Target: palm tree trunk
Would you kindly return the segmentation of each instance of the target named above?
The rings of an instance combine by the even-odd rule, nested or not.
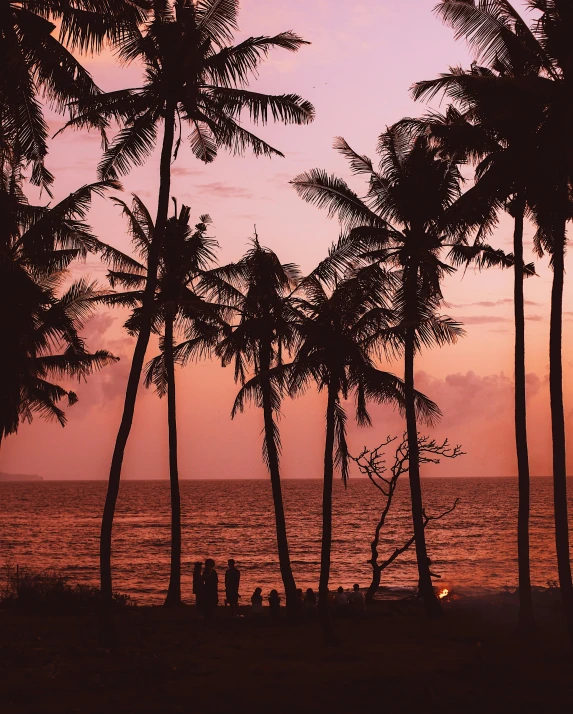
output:
[[[321,550],[321,563],[319,585],[319,612],[325,645],[337,644],[330,616],[328,599],[329,593],[329,582],[331,558],[332,530],[332,496],[334,465],[335,415],[337,392],[335,386],[330,384],[328,388],[328,397],[326,419],[326,429],[322,513],[323,522]]]
[[[142,319],[132,360],[127,386],[122,417],[113,453],[101,528],[100,543],[100,572],[102,601],[110,605],[112,600],[111,547],[113,522],[119,489],[124,454],[132,425],[138,389],[151,330],[151,323],[155,293],[157,285],[157,275],[163,237],[167,220],[169,206],[171,171],[170,171],[174,140],[175,106],[169,106],[166,112],[164,133],[160,169],[160,187],[156,222],[148,260],[146,285],[142,305]]]
[[[523,247],[523,239],[525,203],[521,195],[517,195],[514,210],[515,225],[514,230],[514,309],[515,331],[515,402],[514,406],[516,447],[518,470],[518,495],[519,499],[518,516],[518,537],[519,619],[518,627],[522,631],[530,631],[535,625],[533,610],[530,571],[529,523],[530,515],[530,481],[527,434],[526,403],[525,342]]]
[[[409,327],[405,342],[405,361],[406,415],[409,459],[409,477],[414,534],[419,578],[419,586],[427,617],[432,618],[438,617],[443,614],[440,602],[434,593],[430,573],[426,546],[420,473],[418,437],[414,393],[414,327]]]
[[[274,419],[271,396],[271,387],[268,376],[270,365],[268,350],[261,350],[261,378],[263,413],[264,417],[265,440],[274,506],[277,543],[280,570],[285,592],[287,609],[289,613],[293,613],[298,602],[295,583],[290,558],[280,476],[279,456],[275,439],[276,426]]]
[[[560,587],[569,635],[573,647],[573,586],[571,573],[569,539],[566,472],[566,450],[562,376],[562,328],[565,238],[566,224],[563,220],[554,236],[553,257],[553,270],[554,274],[551,297],[550,342],[550,397],[552,430],[555,531],[558,569]]]
[[[171,509],[171,557],[169,586],[164,606],[169,607],[176,607],[181,605],[181,505],[178,472],[178,457],[176,407],[176,390],[173,345],[174,316],[170,313],[166,316],[164,354],[168,386],[167,398],[168,404],[168,427]]]

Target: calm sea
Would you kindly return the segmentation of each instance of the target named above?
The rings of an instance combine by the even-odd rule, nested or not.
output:
[[[444,585],[462,591],[488,591],[517,585],[515,532],[517,505],[516,481],[511,479],[427,478],[423,482],[427,512],[438,513],[460,498],[458,508],[446,518],[427,527],[427,538],[434,571],[441,574]],[[5,562],[38,569],[55,568],[83,582],[97,582],[99,524],[106,490],[105,482],[0,483],[0,566]],[[181,483],[183,520],[183,597],[191,600],[191,573],[193,561],[214,557],[221,575],[228,557],[235,558],[242,573],[241,589],[244,599],[259,585],[266,593],[273,587],[282,588],[275,549],[273,510],[269,483],[265,481],[185,481]],[[140,603],[161,603],[168,582],[169,564],[169,484],[165,481],[129,481],[122,483],[115,524],[113,557],[114,589],[131,595]],[[369,584],[369,546],[382,504],[378,492],[367,480],[354,479],[346,489],[337,482],[334,497],[334,529],[331,585]],[[318,586],[321,521],[321,482],[316,480],[284,481],[288,531],[294,572],[299,587]],[[535,586],[557,579],[551,506],[552,488],[550,479],[538,478],[532,481],[532,575]],[[380,552],[384,558],[411,535],[407,483],[402,484],[382,536]],[[392,588],[413,587],[417,581],[412,551],[401,557],[384,575],[383,584]],[[573,517],[573,501],[570,497],[570,513]]]

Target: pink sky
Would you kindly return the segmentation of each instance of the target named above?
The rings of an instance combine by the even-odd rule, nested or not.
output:
[[[292,29],[313,43],[295,55],[275,52],[261,72],[256,88],[277,93],[295,91],[316,104],[317,120],[309,127],[268,126],[259,133],[284,152],[286,159],[235,158],[222,154],[213,165],[204,166],[183,149],[173,170],[173,195],[192,206],[193,214],[211,213],[223,263],[241,257],[256,224],[261,242],[277,251],[283,262],[297,262],[305,272],[312,269],[338,235],[338,224],[300,200],[287,182],[304,170],[319,166],[344,177],[360,192],[363,185],[349,176],[344,160],[331,149],[334,136],[343,135],[353,148],[374,158],[377,137],[386,127],[406,115],[420,115],[425,108],[409,99],[408,90],[415,80],[431,78],[455,64],[470,65],[467,51],[431,13],[435,0],[365,0],[353,3],[321,0],[243,0],[238,38]],[[512,423],[512,276],[507,272],[490,271],[482,274],[455,275],[444,286],[450,314],[466,323],[467,335],[457,346],[425,353],[417,362],[418,386],[439,403],[445,416],[435,435],[463,445],[468,456],[427,471],[428,475],[511,475],[516,472]],[[122,360],[77,389],[81,402],[68,412],[69,424],[65,429],[38,421],[22,426],[18,436],[7,439],[0,454],[0,471],[36,473],[46,478],[106,478],[119,419],[132,345],[121,329],[122,314],[102,311],[87,328],[89,347],[112,349]],[[236,388],[231,371],[205,361],[178,372],[178,397],[181,477],[186,478],[252,478],[266,475],[261,459],[261,417],[255,408],[231,421],[229,415]],[[551,472],[548,397],[548,307],[551,278],[546,259],[538,262],[539,275],[526,283],[530,445],[532,474],[545,476]],[[324,433],[324,400],[312,393],[294,402],[286,402],[281,427],[284,447],[283,472],[285,477],[320,477]],[[124,468],[125,478],[167,478],[166,402],[142,388]],[[56,199],[94,179],[100,149],[97,135],[66,133],[53,141],[48,167],[56,173]],[[400,417],[387,409],[375,409],[375,426],[367,431],[350,426],[350,450],[376,445],[388,434],[400,434],[404,428]],[[126,250],[130,246],[116,207],[99,199],[89,217],[102,239]],[[138,69],[119,67],[110,55],[86,61],[103,89],[138,85]],[[566,287],[564,337],[565,397],[568,432],[573,436],[572,330],[571,285]],[[155,157],[123,179],[126,193],[136,192],[155,210],[159,157]],[[506,249],[511,245],[511,222],[504,218],[493,241]],[[82,269],[103,282],[105,270],[92,258]],[[527,227],[528,250],[533,229]],[[400,375],[399,363],[389,367]],[[54,129],[62,120],[53,118]]]

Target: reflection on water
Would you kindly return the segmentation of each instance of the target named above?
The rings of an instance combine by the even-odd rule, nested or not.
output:
[[[445,519],[429,526],[426,534],[434,571],[442,574],[442,584],[452,588],[492,589],[517,585],[515,532],[517,507],[516,481],[510,479],[428,478],[423,481],[427,513],[440,513],[460,497],[458,508]],[[54,567],[83,581],[97,582],[99,524],[106,488],[105,482],[0,483],[0,557],[16,564],[38,568]],[[183,596],[190,599],[192,562],[213,556],[220,571],[230,556],[235,558],[242,573],[242,592],[244,600],[259,585],[265,592],[281,584],[276,552],[270,483],[263,481],[182,481],[181,486],[183,517]],[[114,588],[132,595],[140,602],[161,602],[169,579],[169,482],[130,481],[122,483],[114,532],[113,558]],[[377,490],[366,481],[353,479],[346,490],[339,482],[335,487],[331,585],[369,584],[370,543],[381,502]],[[317,586],[319,570],[321,482],[316,480],[284,481],[289,541],[296,582],[301,587]],[[552,491],[550,478],[533,479],[531,532],[533,584],[540,586],[557,579],[551,505]],[[382,537],[379,550],[382,558],[411,535],[407,482],[403,481]],[[383,584],[392,587],[414,587],[416,580],[413,550],[400,558],[384,575]]]

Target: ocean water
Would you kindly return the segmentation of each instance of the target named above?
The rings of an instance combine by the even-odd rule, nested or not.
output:
[[[442,575],[441,584],[459,591],[489,592],[517,585],[516,541],[517,485],[514,479],[488,478],[425,478],[423,484],[426,511],[433,515],[451,506],[456,497],[460,500],[455,512],[428,527],[426,533],[433,571]],[[106,483],[93,481],[55,482],[0,483],[0,566],[8,562],[35,569],[54,568],[84,583],[98,582],[98,537]],[[181,483],[183,535],[183,598],[191,601],[191,574],[194,561],[214,557],[221,577],[228,557],[235,558],[241,571],[241,591],[245,602],[257,585],[266,593],[274,586],[281,591],[270,484],[266,481],[185,481]],[[129,594],[140,603],[161,603],[167,587],[169,571],[169,484],[165,481],[125,481],[121,487],[114,530],[113,555],[114,589]],[[347,488],[336,482],[334,497],[331,585],[349,587],[356,582],[365,587],[370,583],[370,544],[383,502],[378,492],[367,480],[352,479]],[[318,586],[321,525],[321,482],[317,480],[287,480],[283,483],[289,541],[294,574],[299,588]],[[557,579],[552,514],[552,486],[550,478],[537,478],[532,480],[531,552],[533,584],[542,586]],[[402,482],[382,535],[379,551],[382,559],[411,536],[407,481]],[[384,572],[382,584],[390,588],[414,587],[417,582],[413,548]],[[573,484],[569,485],[571,526],[573,526]]]

